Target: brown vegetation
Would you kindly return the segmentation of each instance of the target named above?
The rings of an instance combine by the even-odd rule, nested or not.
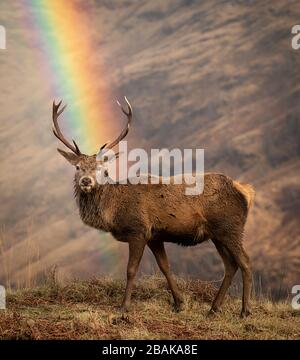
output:
[[[125,285],[123,281],[106,278],[100,278],[87,281],[74,281],[65,285],[61,285],[53,278],[44,285],[39,287],[9,292],[7,302],[7,310],[0,310],[0,339],[296,339],[300,337],[300,312],[292,309],[288,302],[275,304],[265,299],[257,300],[252,300],[253,315],[246,319],[240,319],[238,315],[240,301],[233,297],[227,297],[222,314],[217,314],[213,317],[206,317],[216,290],[214,284],[193,280],[177,279],[179,286],[185,294],[186,305],[184,310],[180,313],[175,313],[169,305],[171,296],[162,277],[153,276],[142,278],[133,293],[134,309],[128,317],[122,318],[117,307],[122,298]]]

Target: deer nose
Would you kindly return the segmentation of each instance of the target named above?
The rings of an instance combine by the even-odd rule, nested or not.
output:
[[[87,186],[91,185],[92,183],[92,181],[90,177],[82,177],[80,180],[80,185]]]

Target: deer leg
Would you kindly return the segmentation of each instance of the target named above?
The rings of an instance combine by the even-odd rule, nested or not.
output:
[[[145,246],[145,242],[143,240],[139,239],[139,240],[129,242],[129,256],[127,268],[127,282],[126,286],[125,295],[121,307],[122,311],[128,311],[130,306],[132,290],[133,290],[134,282],[137,271],[144,251]]]
[[[175,305],[175,309],[178,311],[182,310],[183,305],[184,301],[182,296],[180,293],[176,283],[173,278],[171,274],[170,268],[167,256],[165,250],[164,243],[159,241],[149,241],[148,245],[155,257],[158,265],[162,273],[163,273],[167,280],[168,284],[173,296]]]
[[[227,291],[238,268],[238,266],[233,257],[223,245],[216,241],[213,241],[214,244],[217,250],[223,261],[224,265],[225,274],[221,285],[211,307],[210,314],[212,314],[218,311],[222,304],[224,300]]]
[[[250,300],[252,284],[252,275],[251,266],[249,258],[242,245],[243,244],[239,244],[231,242],[225,245],[234,258],[240,269],[241,269],[243,281],[243,289],[242,306],[241,317],[245,317],[251,314],[250,311]]]

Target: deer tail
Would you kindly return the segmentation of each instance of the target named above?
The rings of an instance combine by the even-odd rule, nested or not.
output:
[[[243,195],[247,202],[247,204],[248,210],[253,204],[253,203],[255,195],[255,191],[253,186],[249,184],[241,183],[240,183],[237,181],[233,181],[233,184],[236,189]]]

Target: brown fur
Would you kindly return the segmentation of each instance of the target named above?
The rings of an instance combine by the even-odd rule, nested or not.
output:
[[[252,185],[240,183],[236,181],[233,181],[233,184],[237,189],[240,192],[244,195],[247,201],[248,205],[248,210],[253,204],[253,203],[255,195],[255,191]]]
[[[249,259],[242,245],[243,232],[248,212],[254,197],[254,190],[250,185],[237,182],[224,175],[216,173],[207,173],[204,177],[204,192],[197,196],[189,196],[184,193],[186,185],[142,184],[137,185],[127,184],[110,184],[100,185],[96,182],[91,191],[86,194],[79,185],[79,179],[83,176],[96,177],[96,156],[79,155],[75,158],[73,154],[59,151],[70,162],[78,167],[75,176],[75,195],[82,221],[89,226],[111,233],[119,241],[129,243],[129,257],[127,271],[127,284],[122,307],[124,311],[128,309],[136,273],[146,245],[151,249],[161,270],[166,277],[174,298],[176,308],[181,310],[183,299],[171,275],[167,258],[164,247],[164,242],[170,242],[185,246],[193,246],[211,239],[224,262],[225,274],[222,284],[212,306],[211,313],[219,310],[232,279],[238,268],[242,271],[244,289],[243,293],[242,316],[247,316],[249,312],[249,302],[251,286],[251,271]]]

